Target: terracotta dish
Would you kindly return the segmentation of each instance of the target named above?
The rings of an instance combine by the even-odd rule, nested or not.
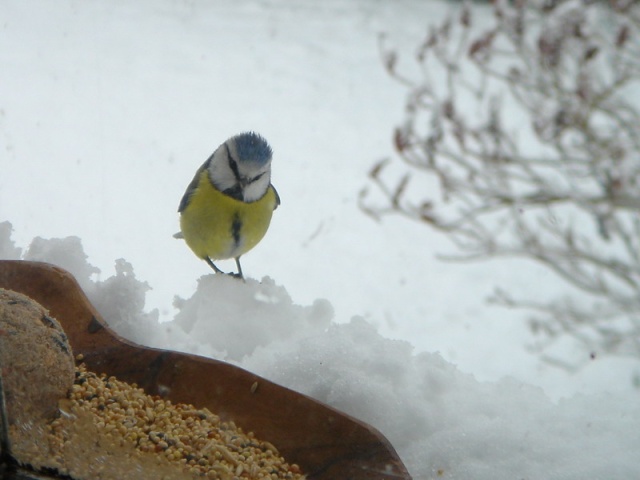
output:
[[[73,277],[63,269],[44,263],[16,261],[0,261],[0,287],[25,294],[49,310],[50,314],[60,322],[67,335],[74,354],[83,354],[87,368],[97,373],[105,373],[130,383],[136,383],[149,394],[162,396],[176,403],[188,403],[200,408],[206,407],[225,420],[232,420],[245,431],[251,431],[275,445],[288,462],[298,464],[310,479],[327,480],[407,479],[411,478],[394,449],[380,432],[368,425],[315,400],[278,385],[237,367],[218,361],[187,354],[149,348],[134,344],[113,333],[88,300]]]

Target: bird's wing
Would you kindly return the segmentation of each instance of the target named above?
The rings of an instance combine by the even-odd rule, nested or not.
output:
[[[179,205],[178,212],[182,213],[188,205],[191,197],[195,191],[198,185],[202,171],[207,169],[213,157],[213,153],[207,160],[197,171],[194,177],[188,186],[183,196]]]

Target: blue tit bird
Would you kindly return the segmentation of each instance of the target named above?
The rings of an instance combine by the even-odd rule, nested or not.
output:
[[[179,206],[181,233],[176,235],[183,238],[196,256],[206,261],[216,273],[223,273],[212,261],[234,258],[239,272],[233,275],[243,279],[240,257],[258,244],[269,227],[273,212],[280,203],[279,195],[271,183],[271,171],[272,149],[263,137],[253,132],[247,132],[232,137],[219,146],[199,169],[188,186]]]

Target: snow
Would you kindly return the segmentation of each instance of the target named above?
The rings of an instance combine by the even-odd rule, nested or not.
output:
[[[332,405],[377,427],[390,439],[415,478],[488,479],[627,479],[640,477],[640,405],[631,378],[638,361],[598,357],[574,376],[543,364],[524,347],[533,342],[520,313],[489,306],[484,301],[497,284],[514,291],[546,295],[562,288],[552,275],[538,267],[519,263],[454,264],[438,262],[434,255],[452,250],[446,239],[420,225],[390,216],[377,223],[358,210],[357,199],[372,163],[392,154],[391,131],[402,118],[405,91],[383,73],[377,34],[411,53],[429,24],[443,17],[450,5],[441,2],[340,0],[321,2],[249,1],[61,2],[0,0],[0,172],[0,257],[50,261],[72,271],[95,306],[119,333],[140,343],[221,358]],[[260,132],[274,147],[273,180],[283,201],[263,242],[242,259],[247,284],[213,274],[173,235],[178,229],[177,205],[195,170],[224,139],[245,129]],[[585,355],[570,344],[560,344],[564,354]]]
[[[172,322],[159,323],[155,315],[146,314],[143,301],[149,285],[138,280],[130,264],[120,258],[116,263],[116,274],[103,281],[90,280],[95,268],[90,265],[77,237],[48,240],[36,239],[23,258],[30,260],[56,259],[76,276],[92,301],[117,332],[135,341],[156,347],[187,351],[225,360],[333,406],[378,428],[389,439],[416,480],[434,478],[494,480],[519,478],[572,479],[630,479],[640,474],[637,452],[640,447],[640,405],[635,394],[611,394],[577,395],[554,404],[541,389],[509,377],[496,382],[480,382],[441,357],[439,353],[417,352],[408,341],[385,338],[368,320],[357,316],[342,324],[335,321],[332,305],[324,299],[307,306],[296,305],[285,289],[269,277],[244,283],[227,276],[210,274],[200,277],[196,291],[187,299],[176,298],[178,313]],[[0,225],[2,254],[15,249],[6,222]]]

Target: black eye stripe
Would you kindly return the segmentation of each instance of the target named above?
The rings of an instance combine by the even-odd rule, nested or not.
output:
[[[258,175],[250,179],[248,183],[252,183],[260,179],[265,173],[266,172],[263,172]]]
[[[232,156],[228,146],[225,142],[225,146],[228,157],[228,162],[229,166],[233,173],[235,177],[238,182],[240,180],[240,176],[238,168],[237,162]]]
[[[225,142],[225,148],[227,153],[228,159],[228,164],[234,175],[234,176],[239,183],[242,177],[239,172],[237,161],[233,157],[227,144]],[[245,184],[249,184],[253,183],[261,178],[267,172],[263,172],[245,182]]]

